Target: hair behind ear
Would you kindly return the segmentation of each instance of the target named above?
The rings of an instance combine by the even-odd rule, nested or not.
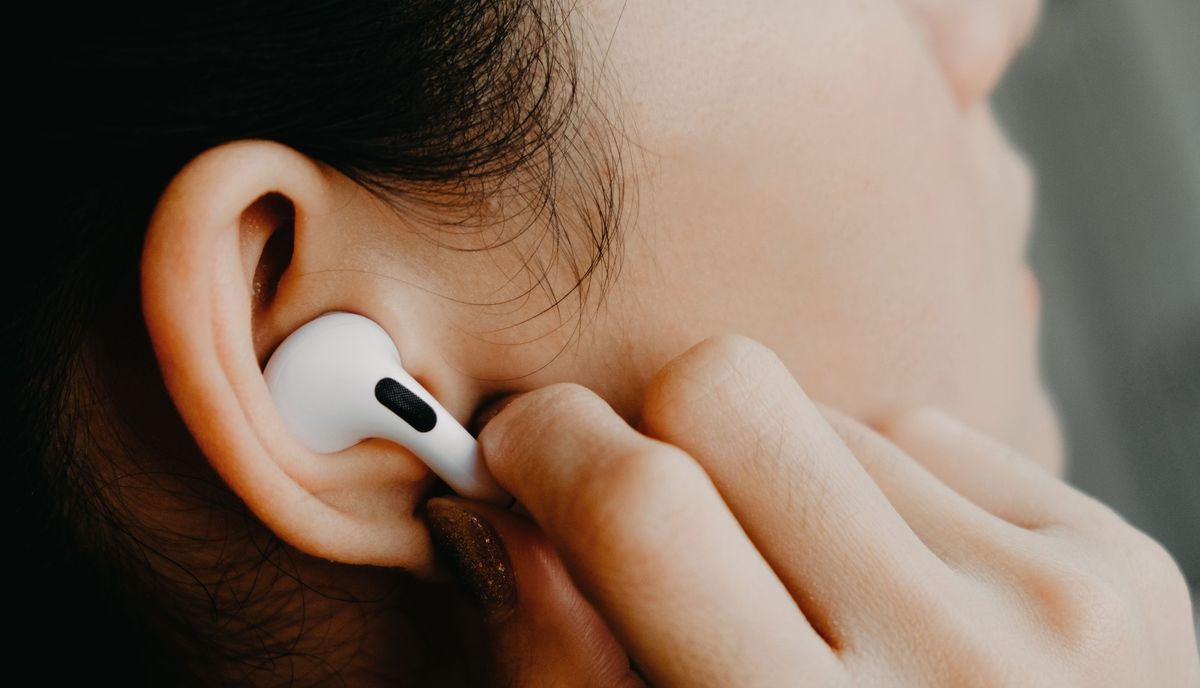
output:
[[[326,570],[300,581],[300,569],[316,562],[273,539],[198,452],[165,389],[140,310],[140,260],[145,230],[166,186],[196,156],[229,142],[253,139],[280,144],[376,191],[408,193],[435,188],[476,189],[462,181],[500,180],[519,169],[547,181],[563,170],[586,169],[580,188],[596,199],[578,205],[601,213],[580,218],[601,230],[582,236],[596,268],[613,241],[621,181],[608,146],[563,147],[561,138],[578,134],[579,85],[570,35],[552,3],[460,0],[325,3],[315,7],[289,2],[215,3],[62,7],[35,3],[22,30],[31,38],[26,68],[16,69],[15,110],[32,124],[18,169],[24,181],[17,205],[29,210],[30,221],[14,225],[7,346],[12,347],[16,474],[13,485],[20,545],[14,567],[28,575],[13,586],[37,623],[15,624],[39,651],[16,655],[34,657],[49,649],[70,658],[40,667],[43,676],[85,667],[90,678],[159,685],[296,679],[294,657],[307,653],[316,665],[330,649],[315,621],[323,601],[363,607],[353,618],[423,616],[418,631],[389,647],[386,656],[399,665],[415,657],[404,677],[418,684],[445,684],[474,670],[463,662],[438,664],[434,650],[461,645],[445,599],[428,589],[362,598],[342,593],[352,583]],[[272,308],[276,298],[263,298],[251,324],[254,353],[262,353],[304,314]],[[254,265],[276,290],[289,266],[268,258]],[[553,206],[560,186],[531,183],[534,207]],[[269,225],[286,215],[266,200],[255,210]],[[284,235],[275,232],[262,255],[283,256]],[[204,316],[198,304],[182,298],[179,318]],[[292,601],[307,602],[303,614],[281,603],[298,588]],[[561,154],[603,158],[565,162]],[[459,410],[471,401],[459,392]]]

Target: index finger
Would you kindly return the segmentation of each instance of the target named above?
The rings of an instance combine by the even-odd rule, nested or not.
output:
[[[702,468],[682,449],[638,433],[602,399],[580,384],[558,383],[520,395],[500,411],[479,433],[480,449],[495,479],[519,501],[547,534],[579,588],[592,601],[655,685],[787,685],[826,680],[842,675],[840,660],[809,624],[782,583],[740,527]]]

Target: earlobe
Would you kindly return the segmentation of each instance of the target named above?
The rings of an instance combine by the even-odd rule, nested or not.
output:
[[[377,311],[396,308],[395,296],[380,298],[378,284],[362,271],[312,271],[305,277],[304,262],[323,250],[323,243],[354,241],[344,215],[352,182],[291,148],[269,141],[239,141],[210,149],[184,167],[165,190],[151,219],[142,253],[142,303],[146,324],[166,387],[187,428],[218,474],[268,527],[299,550],[335,561],[402,567],[424,576],[433,575],[432,551],[426,527],[415,511],[436,480],[430,470],[404,447],[374,438],[333,454],[315,454],[290,435],[272,403],[261,369],[272,349],[298,326],[328,310]],[[414,377],[432,372],[421,366],[422,356],[405,353],[406,363]],[[422,380],[432,390],[438,381]]]

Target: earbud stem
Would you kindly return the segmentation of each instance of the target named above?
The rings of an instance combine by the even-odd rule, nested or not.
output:
[[[488,471],[478,448],[477,441],[467,430],[457,423],[440,422],[429,432],[413,437],[411,433],[404,437],[389,434],[388,438],[411,449],[450,487],[461,496],[505,506],[513,502],[513,497],[503,490]]]

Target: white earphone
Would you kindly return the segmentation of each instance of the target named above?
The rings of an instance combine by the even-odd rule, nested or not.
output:
[[[411,449],[428,467],[460,495],[503,505],[511,504],[512,498],[496,482],[483,463],[475,438],[403,368],[395,343],[384,329],[369,318],[349,312],[330,312],[313,319],[290,334],[277,348],[266,365],[264,375],[273,400],[286,425],[305,446],[318,453],[334,453],[368,438],[385,438]]]

